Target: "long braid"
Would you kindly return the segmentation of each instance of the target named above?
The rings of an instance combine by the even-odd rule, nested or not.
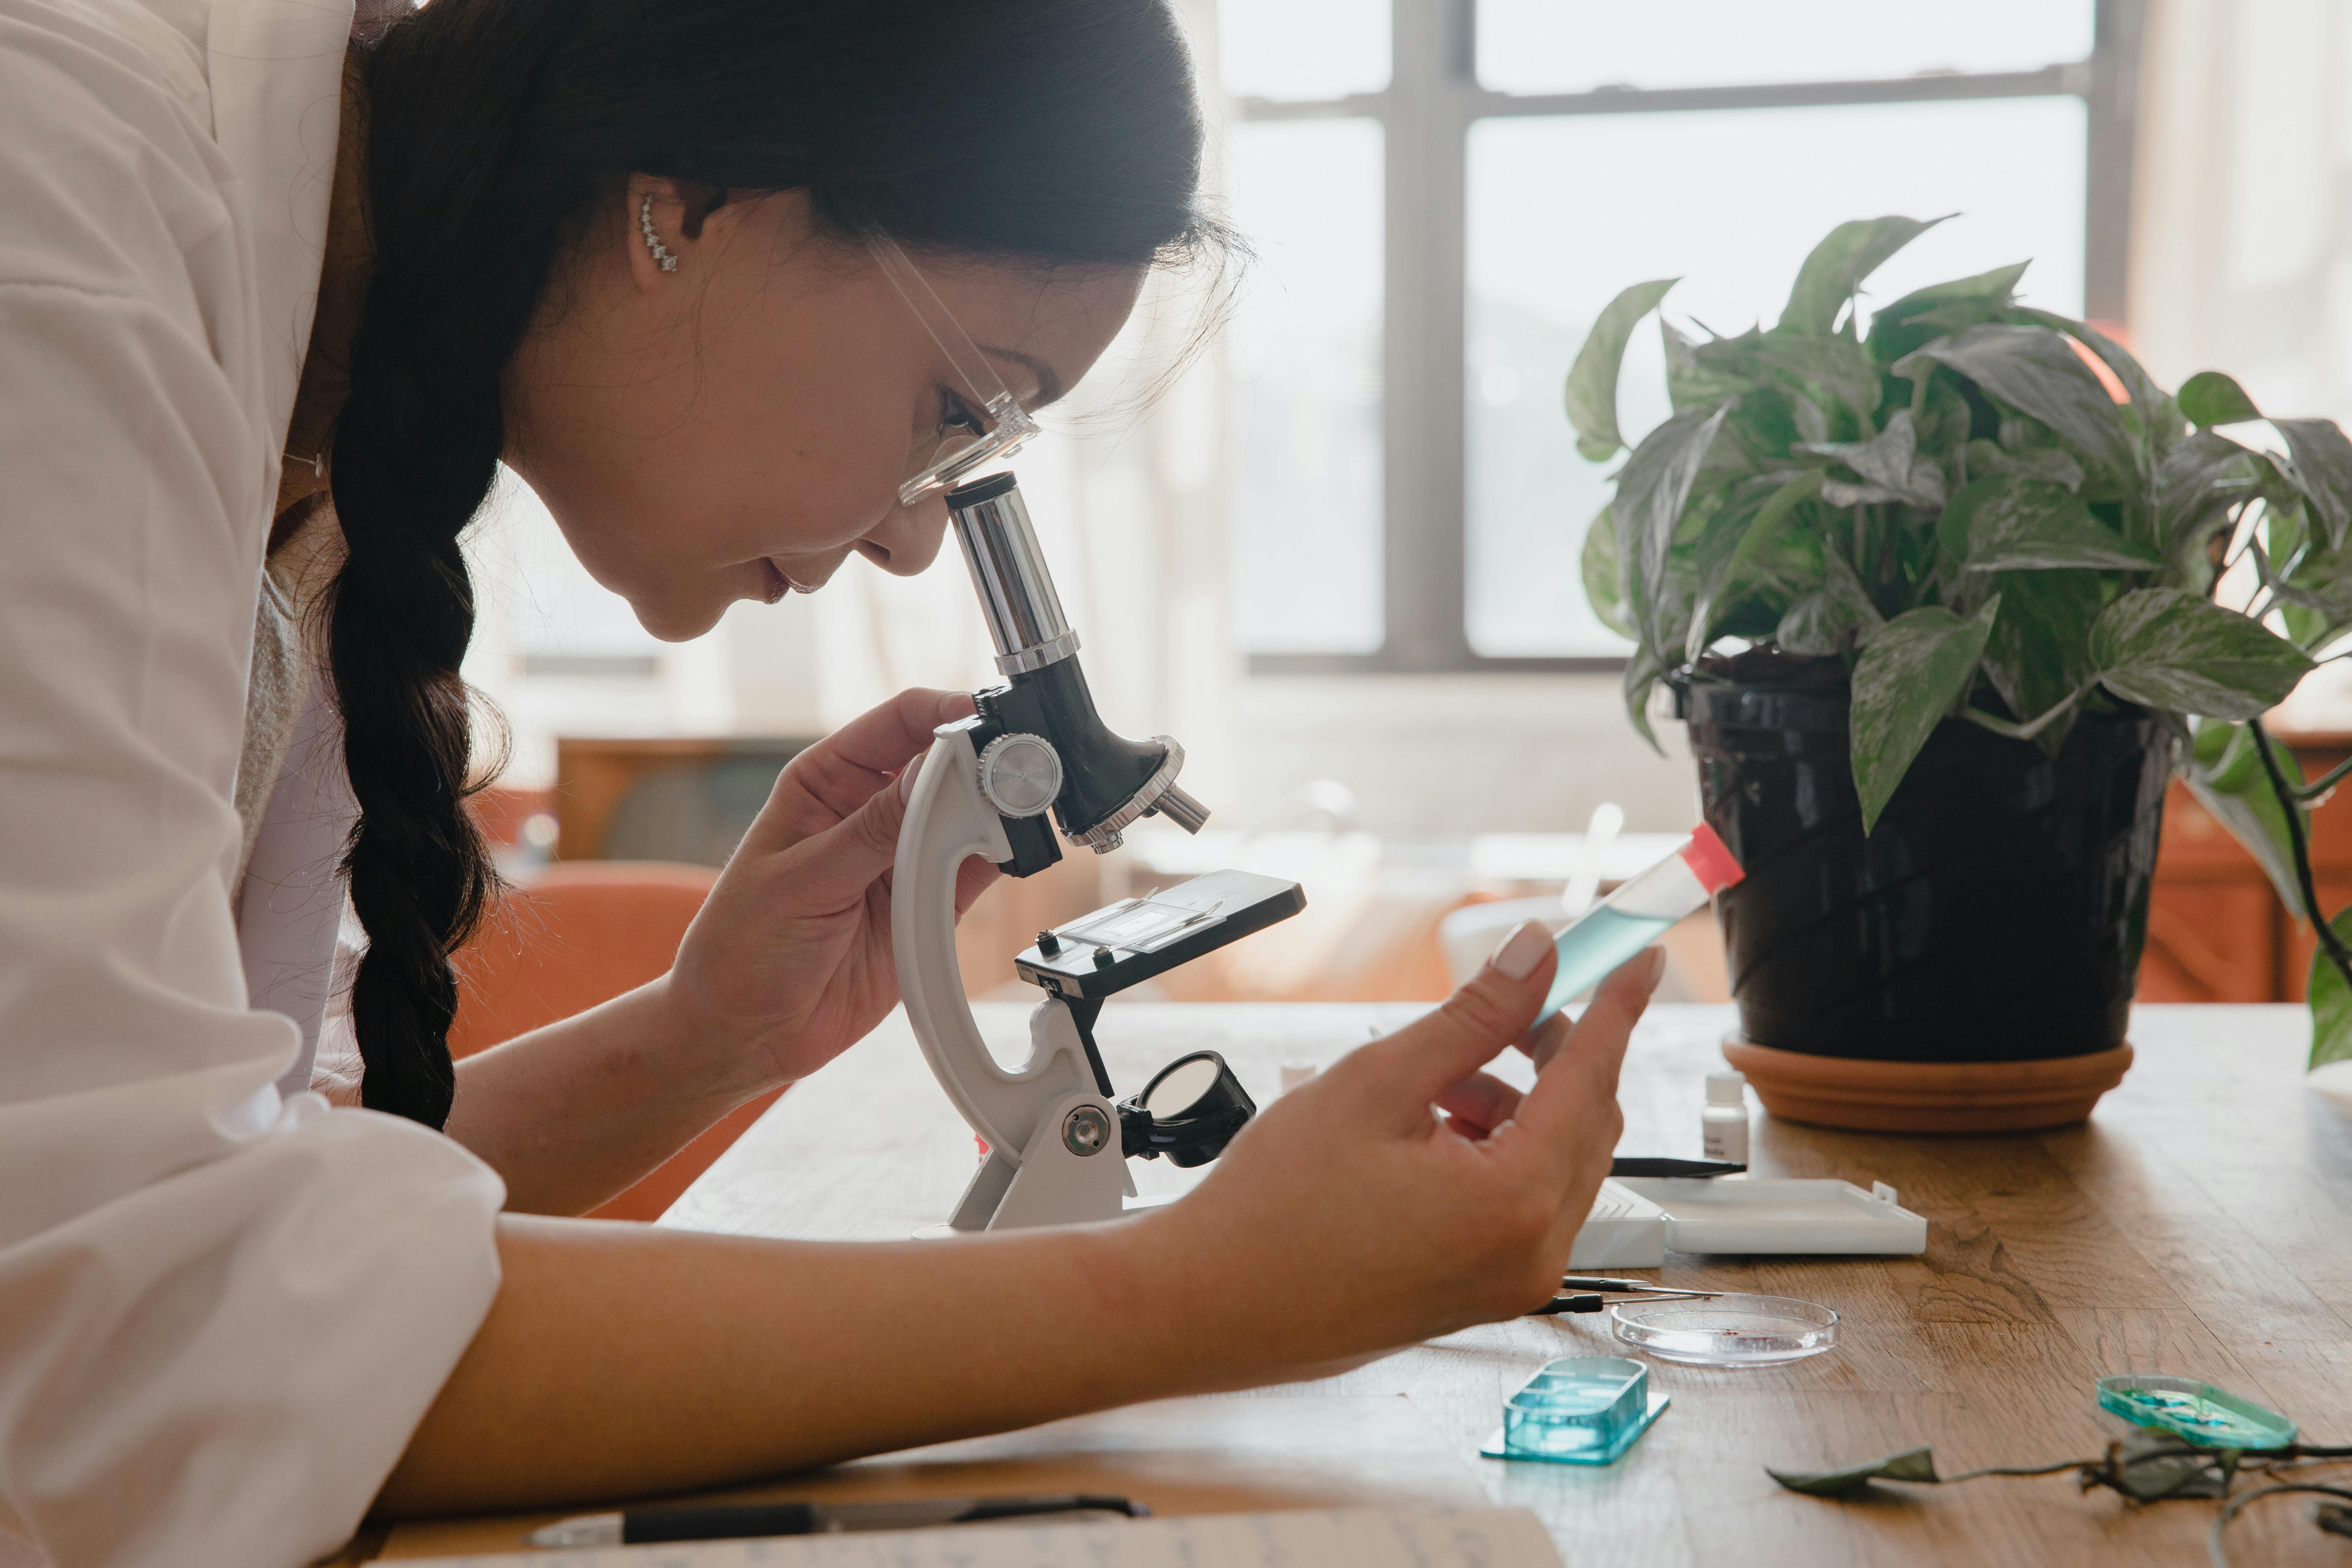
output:
[[[446,1038],[458,1001],[451,955],[476,928],[499,886],[493,861],[465,803],[472,780],[471,694],[458,673],[475,622],[474,593],[458,540],[495,483],[504,435],[499,377],[527,326],[553,252],[552,236],[518,231],[514,208],[499,197],[501,155],[448,158],[447,142],[508,152],[530,88],[526,49],[546,49],[558,31],[545,5],[441,0],[426,29],[424,14],[388,30],[365,62],[370,110],[368,195],[374,262],[351,351],[349,395],[335,428],[331,488],[348,552],[332,596],[328,647],[350,780],[362,814],[344,858],[353,907],[369,937],[351,996],[363,1071],[362,1105],[442,1127],[453,1105],[455,1074]],[[511,68],[503,100],[474,90],[481,50],[498,51]],[[468,94],[454,102],[433,78],[441,62],[467,61]]]

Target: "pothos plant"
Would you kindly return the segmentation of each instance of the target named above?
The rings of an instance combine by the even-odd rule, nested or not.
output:
[[[2175,764],[2203,805],[2230,827],[2321,936],[2311,980],[2315,1066],[2352,1053],[2352,910],[2333,928],[2318,908],[2306,851],[2305,814],[2347,769],[2309,782],[2259,721],[2352,627],[2352,444],[2332,420],[2268,418],[2229,376],[2206,371],[2168,395],[2123,348],[2084,323],[2017,303],[2025,262],[1918,289],[1878,309],[1863,332],[1857,294],[1868,275],[1933,224],[1893,216],[1840,225],[1805,258],[1778,324],[1731,336],[1686,334],[1661,317],[1671,416],[1632,449],[1585,541],[1581,576],[1595,614],[1634,644],[1624,679],[1630,717],[1653,745],[1646,708],[1656,685],[1717,668],[1727,646],[1843,664],[1850,687],[1852,765],[1868,833],[1936,726],[1955,719],[2055,752],[2082,714],[2147,710],[2176,738]],[[1601,313],[1567,375],[1566,409],[1586,458],[1606,462],[1623,449],[1615,402],[1629,334],[1676,280],[1628,287]],[[2242,558],[2259,586],[2243,612],[2214,603],[2216,583]],[[2275,441],[2222,434],[2262,421]]]

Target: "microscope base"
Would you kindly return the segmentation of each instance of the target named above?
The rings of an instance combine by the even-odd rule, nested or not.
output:
[[[1118,1116],[1108,1100],[1094,1092],[1074,1092],[1058,1098],[1042,1114],[1018,1166],[992,1150],[974,1175],[948,1226],[951,1231],[964,1233],[1098,1221],[1118,1217],[1134,1189],[1119,1150]],[[1074,1121],[1084,1121],[1090,1107],[1102,1141],[1082,1152],[1064,1133]]]

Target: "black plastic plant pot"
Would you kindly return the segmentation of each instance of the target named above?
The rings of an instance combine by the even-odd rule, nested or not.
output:
[[[1866,840],[1850,764],[1847,693],[1842,685],[1777,687],[1698,679],[1684,688],[1683,703],[1700,773],[1703,812],[1747,871],[1717,902],[1743,1034],[1756,1044],[1818,1056],[1911,1062],[2019,1061],[2090,1055],[2122,1044],[2144,935],[2173,742],[2153,717],[2084,715],[2056,756],[1962,721],[1947,721],[1933,733]]]

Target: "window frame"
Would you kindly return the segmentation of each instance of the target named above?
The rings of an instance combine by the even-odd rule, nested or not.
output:
[[[2147,0],[2095,0],[2094,50],[2088,58],[2029,71],[1938,74],[1896,79],[1653,89],[1609,88],[1570,94],[1514,95],[1486,89],[1475,79],[1475,0],[1391,0],[1391,80],[1386,90],[1325,100],[1233,100],[1234,117],[1251,121],[1372,118],[1384,129],[1382,396],[1384,642],[1370,653],[1251,653],[1252,675],[1622,672],[1622,657],[1486,657],[1471,647],[1466,631],[1465,291],[1467,144],[1470,126],[1480,119],[2074,96],[2087,108],[2084,314],[2100,321],[2128,320],[2128,247],[2141,53]]]

